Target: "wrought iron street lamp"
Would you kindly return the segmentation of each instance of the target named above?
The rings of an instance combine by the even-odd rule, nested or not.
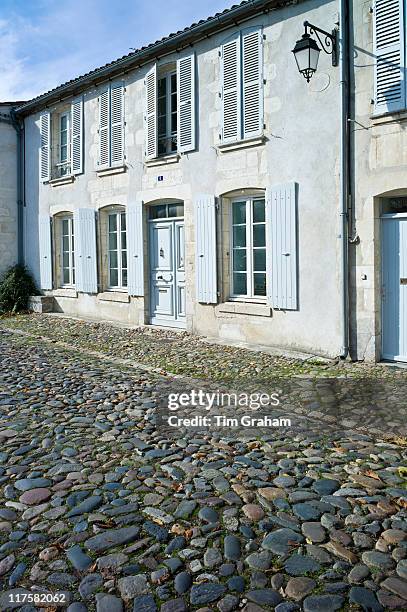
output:
[[[317,27],[306,21],[304,23],[305,31],[301,39],[297,41],[295,46],[292,51],[296,61],[299,72],[305,77],[308,83],[316,71],[318,66],[319,55],[321,50],[316,40],[310,35],[314,34],[318,40],[324,52],[332,56],[332,66],[338,66],[338,30],[335,29],[330,33]]]

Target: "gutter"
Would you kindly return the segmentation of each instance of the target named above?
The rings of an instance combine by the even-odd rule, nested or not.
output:
[[[347,0],[339,0],[340,50],[339,58],[340,78],[340,191],[341,253],[340,272],[341,294],[341,326],[342,344],[339,357],[345,360],[349,354],[349,327],[350,323],[349,310],[349,282],[348,239],[349,205],[350,199],[349,176],[350,149],[349,126],[350,97],[349,82],[349,22],[347,4]]]

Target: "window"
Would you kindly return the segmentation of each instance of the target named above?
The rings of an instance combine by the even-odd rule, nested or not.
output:
[[[177,151],[177,82],[176,73],[172,72],[158,79],[157,102],[158,134],[158,156],[172,153]]]
[[[61,238],[62,260],[62,287],[71,287],[75,286],[75,271],[74,248],[74,226],[72,217],[66,217],[61,219]]]
[[[232,250],[232,296],[255,298],[266,296],[266,248],[265,225],[265,199],[253,197],[246,199],[240,199],[232,202],[231,218]]]
[[[127,287],[127,253],[126,220],[126,212],[113,212],[108,215],[108,268],[109,272],[108,281],[109,288],[123,288]]]
[[[155,63],[145,76],[145,154],[148,161],[160,156],[191,151],[195,149],[195,57],[193,53],[179,58],[176,63],[168,64],[159,67]]]
[[[64,113],[59,116],[59,162],[57,163],[57,167],[59,170],[59,176],[64,176],[70,174],[70,161],[69,157],[70,132],[70,128],[69,113]]]
[[[153,220],[156,219],[172,218],[177,217],[184,217],[184,204],[181,202],[175,202],[173,203],[166,203],[155,205],[151,205],[149,208],[149,218]]]
[[[252,138],[261,136],[263,132],[263,40],[261,28],[255,27],[235,33],[224,42],[221,49],[222,130],[221,139],[224,144],[231,143],[244,139]]]

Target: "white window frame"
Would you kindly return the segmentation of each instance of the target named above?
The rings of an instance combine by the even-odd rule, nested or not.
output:
[[[128,285],[128,277],[126,286],[123,283],[123,270],[128,271],[127,248],[127,222],[126,211],[123,209],[112,209],[107,212],[107,270],[108,278],[107,287],[109,291],[127,291]],[[116,227],[117,241],[117,264],[117,268],[118,278],[118,285],[111,285],[110,278],[111,267],[110,260],[110,256],[111,250],[109,246],[109,235],[114,232],[109,232],[109,220],[111,216],[116,216]],[[126,248],[122,249],[122,215],[124,215],[126,220],[126,226],[125,230],[126,236]],[[122,256],[123,252],[126,252],[126,257],[127,267],[123,269],[122,260]]]
[[[254,302],[263,303],[267,303],[267,286],[268,282],[266,270],[263,271],[266,276],[266,294],[263,296],[254,295],[254,286],[253,253],[255,248],[264,248],[262,247],[253,247],[253,206],[252,204],[254,200],[263,200],[266,206],[265,195],[244,195],[239,197],[237,196],[230,200],[229,222],[230,234],[230,293],[230,299],[234,301]],[[246,264],[247,294],[238,294],[234,293],[234,255],[233,232],[233,204],[236,202],[246,202]],[[267,257],[267,249],[271,246],[267,244],[267,238],[266,223],[264,220],[265,232],[265,249]]]
[[[59,218],[60,225],[61,253],[61,282],[60,286],[63,288],[75,288],[75,248],[74,221],[73,216],[67,216],[69,215]],[[64,251],[63,237],[68,235],[69,241],[69,251]],[[69,263],[68,267],[64,267],[64,253],[69,253]],[[64,271],[68,269],[69,275],[69,281],[67,284],[64,280]],[[64,221],[68,221],[68,234],[64,234]]]
[[[71,127],[70,116],[70,112],[67,111],[62,113],[58,117],[58,161],[56,165],[59,177],[68,176],[71,174],[71,158],[70,160],[71,138],[70,131]],[[67,141],[65,145],[62,144],[62,134],[63,130],[61,128],[62,118],[66,117],[66,125]],[[66,160],[62,160],[62,147],[66,146],[67,152]]]
[[[177,128],[173,134],[171,131],[171,121],[172,117],[171,104],[171,98],[173,94],[171,92],[171,80],[172,76],[175,76],[176,82],[176,87],[175,91],[176,101],[175,113],[178,123],[178,100],[177,77],[177,70],[171,70],[157,75],[157,127],[156,125],[157,133],[157,157],[163,157],[169,155],[176,155],[178,150],[177,135]],[[163,153],[159,153],[160,144],[159,127],[158,97],[159,81],[166,79],[166,151]],[[172,144],[174,138],[175,148],[172,150]]]

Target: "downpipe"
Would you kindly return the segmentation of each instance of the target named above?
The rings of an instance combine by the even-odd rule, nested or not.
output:
[[[25,144],[24,121],[18,120],[13,109],[11,109],[11,122],[16,132],[17,138],[17,233],[18,255],[18,265],[24,265],[24,200],[24,176],[25,154]]]
[[[349,46],[347,4],[347,0],[339,0],[339,24],[340,28],[339,43],[340,95],[340,214],[341,236],[340,276],[341,288],[341,327],[342,345],[339,356],[342,360],[349,356],[349,328],[350,324],[349,309],[349,263],[348,252],[349,198],[349,124],[348,120],[349,114]]]

